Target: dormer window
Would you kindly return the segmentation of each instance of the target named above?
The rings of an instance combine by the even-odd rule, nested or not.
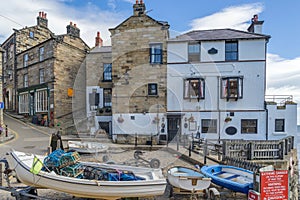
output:
[[[189,78],[184,80],[184,98],[187,99],[199,99],[197,100],[203,99],[205,98],[205,94],[204,90],[205,86],[204,79],[200,78]]]
[[[221,79],[221,87],[222,89],[221,94],[221,98],[225,99],[228,101],[229,99],[233,99],[236,101],[242,98],[242,95],[243,81],[242,77],[225,77]]]

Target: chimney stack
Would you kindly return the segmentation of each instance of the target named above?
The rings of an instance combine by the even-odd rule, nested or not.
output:
[[[255,14],[251,20],[251,24],[248,29],[248,32],[260,34],[262,34],[262,26],[264,22],[265,21],[260,21],[258,20],[258,16],[256,13],[256,16]]]
[[[143,0],[136,0],[136,2],[133,6],[133,12],[134,16],[140,16],[144,14],[145,14],[146,8],[144,3]]]
[[[37,24],[38,26],[42,26],[47,28],[48,24],[47,15],[47,13],[45,13],[42,11],[43,12],[39,12],[39,16],[37,18]]]
[[[103,45],[103,41],[101,37],[100,36],[100,32],[97,32],[97,37],[95,39],[95,47],[102,47]]]
[[[72,22],[71,21],[69,25],[67,25],[66,29],[67,27],[67,34],[70,35],[77,37],[80,37],[80,30],[75,23],[74,26]]]

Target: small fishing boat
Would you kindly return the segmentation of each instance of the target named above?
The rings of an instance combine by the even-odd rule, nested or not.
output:
[[[201,172],[205,175],[211,178],[213,183],[218,185],[236,192],[245,193],[243,194],[248,194],[249,189],[253,189],[253,172],[245,169],[232,166],[220,165],[215,165],[211,166],[205,166],[201,168]]]
[[[76,156],[64,157],[69,159],[62,159],[58,162],[53,162],[58,158],[56,157],[42,156],[16,151],[10,151],[7,158],[10,169],[14,169],[19,180],[25,184],[37,188],[46,188],[68,193],[77,197],[87,198],[116,199],[130,197],[143,197],[161,195],[164,193],[166,186],[166,180],[162,174],[161,169],[145,168],[120,165],[112,165],[99,163],[74,161],[79,154],[73,154]],[[42,164],[43,168],[37,171],[35,168],[37,160]],[[60,163],[59,166],[55,167],[56,163]],[[67,152],[71,154],[75,152]]]
[[[167,175],[169,183],[173,186],[185,190],[195,192],[193,191],[198,191],[206,189],[210,186],[211,182],[211,178],[206,178],[203,174],[196,170],[185,167],[177,166],[178,167],[173,167],[169,169]]]
[[[79,141],[68,141],[68,144],[69,150],[76,151],[80,153],[97,153],[106,152],[108,150],[108,146],[97,142]]]

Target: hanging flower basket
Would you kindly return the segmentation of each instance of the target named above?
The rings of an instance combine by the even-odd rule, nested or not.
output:
[[[159,117],[156,117],[153,119],[153,123],[159,123],[160,119]]]
[[[121,116],[119,116],[117,120],[119,123],[123,123],[124,122],[124,118]]]
[[[226,117],[224,121],[227,123],[233,120],[231,119],[233,118],[228,117]]]

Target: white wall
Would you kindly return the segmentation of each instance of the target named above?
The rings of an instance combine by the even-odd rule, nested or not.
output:
[[[225,41],[203,41],[205,42],[201,42],[201,57],[200,61],[203,62],[220,61],[224,61],[225,59]],[[218,53],[216,54],[208,54],[208,50],[212,49],[210,48],[214,48],[218,50]]]
[[[284,109],[277,109],[277,105],[267,105],[268,113],[269,136],[269,139],[272,140],[276,139],[281,139],[285,137],[293,135],[295,138],[295,144],[297,141],[297,104],[286,104],[286,108]],[[283,132],[275,132],[275,119],[285,119],[285,131]]]
[[[168,111],[194,111],[200,109],[201,111],[212,110],[264,110],[265,82],[265,62],[239,62],[237,63],[210,63],[188,64],[168,64],[167,69],[168,67],[167,86],[168,90],[167,93],[168,97],[167,101]],[[239,76],[243,77],[243,99],[225,101],[227,99],[221,99],[220,95],[221,91],[220,84],[220,77],[236,77]],[[198,103],[197,99],[183,99],[184,87],[184,79],[194,77],[204,78],[205,82],[205,99],[201,99]],[[196,73],[192,75],[192,71]]]
[[[178,62],[176,63],[184,62],[188,62],[188,44],[185,42],[182,42],[178,43],[168,43],[167,45],[168,51],[167,58],[168,62]]]
[[[239,54],[239,59],[240,61],[247,60],[265,60],[266,42],[264,39],[259,39],[261,40],[241,40],[240,39],[238,48]]]

